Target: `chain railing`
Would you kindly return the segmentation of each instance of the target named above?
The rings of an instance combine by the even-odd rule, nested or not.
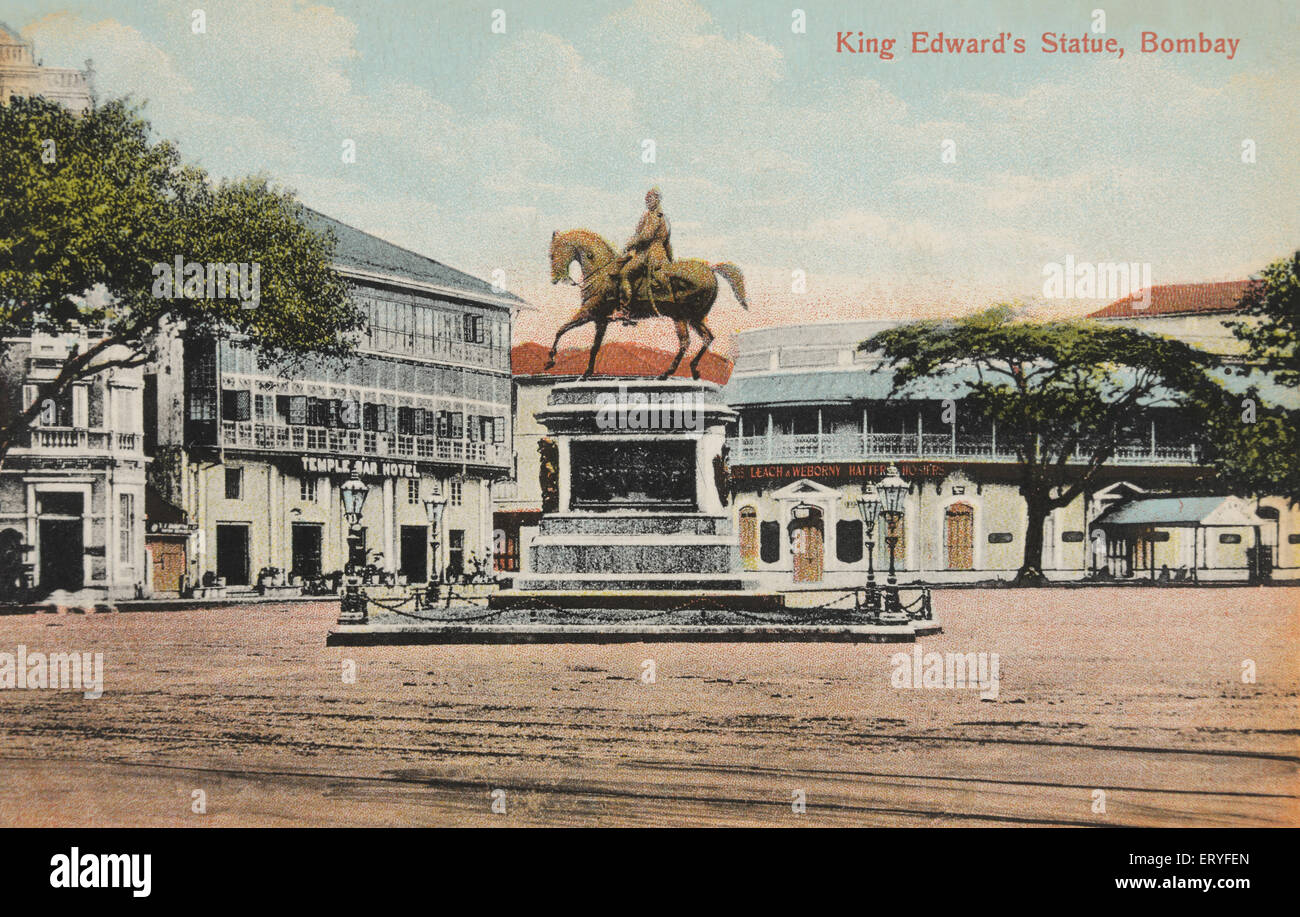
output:
[[[733,624],[737,619],[767,625],[886,625],[899,622],[888,620],[892,603],[887,599],[873,603],[871,596],[883,597],[891,587],[859,587],[843,592],[818,605],[767,611],[719,608],[706,596],[675,603],[664,608],[639,612],[633,608],[618,614],[604,609],[582,609],[562,607],[539,596],[520,597],[508,607],[465,613],[451,613],[451,602],[487,602],[489,597],[460,595],[445,584],[435,590],[417,590],[397,603],[362,594],[365,604],[407,619],[434,624],[455,624],[478,623],[526,612],[533,624],[537,613],[560,616],[567,622],[585,622],[605,624],[642,624],[680,615],[693,615],[687,623],[704,626]],[[922,587],[920,595],[910,603],[897,605],[898,610],[909,620],[932,620],[930,589]],[[436,609],[444,602],[442,614],[418,614]],[[853,606],[835,607],[850,600]]]

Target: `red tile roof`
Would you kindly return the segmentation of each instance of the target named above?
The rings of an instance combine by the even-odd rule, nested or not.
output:
[[[597,360],[596,371],[597,375],[620,376],[655,376],[664,371],[671,362],[673,353],[642,345],[622,342],[609,342],[603,346]],[[512,373],[519,376],[541,375],[576,376],[585,371],[589,355],[589,348],[564,349],[558,353],[555,366],[548,370],[543,370],[549,349],[546,345],[534,342],[526,342],[511,349]],[[700,364],[701,379],[719,384],[726,384],[732,370],[732,362],[710,351],[706,353]],[[675,375],[686,377],[690,376],[689,361],[699,343],[694,342]]]
[[[1116,301],[1090,314],[1088,318],[1136,318],[1175,315],[1229,313],[1237,311],[1239,301],[1253,281],[1247,280],[1221,282],[1154,285],[1149,288],[1150,299],[1146,308],[1141,308],[1142,292]]]

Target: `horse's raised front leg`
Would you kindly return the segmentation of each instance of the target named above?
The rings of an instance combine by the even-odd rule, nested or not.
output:
[[[703,344],[699,351],[690,363],[692,378],[697,380],[700,378],[699,365],[705,353],[709,348],[714,339],[714,335],[702,319],[692,322],[692,326],[703,340]]]
[[[593,375],[599,351],[602,345],[605,334],[609,323],[607,318],[603,320],[594,320],[596,324],[596,328],[593,343],[590,351],[588,367],[580,378],[584,380],[589,378]]]
[[[558,329],[552,347],[549,352],[547,363],[543,366],[543,370],[550,370],[554,365],[559,343],[564,334],[593,320],[584,310],[580,312]]]
[[[672,363],[667,370],[658,377],[661,381],[669,378],[675,373],[683,358],[689,343],[689,331],[686,321],[680,320],[673,320],[679,340],[679,349]]]

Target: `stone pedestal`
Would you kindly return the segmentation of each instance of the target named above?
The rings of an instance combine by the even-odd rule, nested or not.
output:
[[[687,593],[716,597],[720,606],[781,606],[779,595],[757,593],[757,580],[740,572],[738,547],[726,503],[723,457],[727,424],[736,418],[714,383],[689,380],[608,379],[560,383],[552,390],[545,410],[537,415],[554,441],[557,460],[551,507],[545,507],[538,534],[529,548],[528,571],[516,578],[515,589],[494,597],[493,607],[508,607],[527,594],[564,607],[569,592],[574,607],[593,607],[592,592],[609,596],[609,607],[653,607],[660,598],[667,607]]]

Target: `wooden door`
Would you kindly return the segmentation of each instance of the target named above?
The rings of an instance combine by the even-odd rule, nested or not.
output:
[[[965,571],[973,569],[973,507],[964,503],[957,503],[948,507],[945,513],[945,544],[948,570]]]
[[[759,533],[757,515],[756,510],[752,507],[745,507],[740,510],[739,531],[739,547],[743,570],[754,570],[758,569]]]
[[[791,532],[794,573],[794,582],[819,582],[823,579],[824,559],[824,531],[821,511],[815,509],[810,509],[807,516],[794,521]]]
[[[158,592],[180,592],[184,583],[187,562],[185,545],[182,540],[150,540],[149,547],[152,557],[153,581],[153,589]]]

